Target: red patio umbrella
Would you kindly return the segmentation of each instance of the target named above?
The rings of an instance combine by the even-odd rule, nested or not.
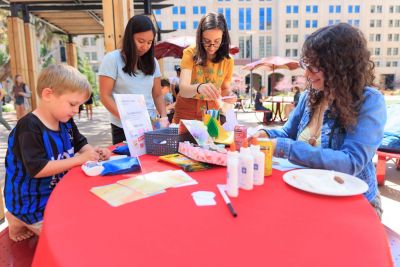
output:
[[[168,39],[167,40],[156,43],[155,48],[155,57],[158,59],[165,57],[167,57],[182,58],[183,52],[183,50],[187,47],[191,45],[195,45],[196,42],[195,37],[191,36],[179,36],[181,37],[176,37]],[[231,45],[230,50],[230,54],[235,54],[239,52],[239,48]]]

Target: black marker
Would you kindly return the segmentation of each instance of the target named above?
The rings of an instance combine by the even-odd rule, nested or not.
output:
[[[225,190],[225,185],[218,184],[217,187],[225,202],[228,207],[229,210],[233,217],[237,217],[237,213],[234,208],[231,202],[230,201],[229,197],[226,195]]]

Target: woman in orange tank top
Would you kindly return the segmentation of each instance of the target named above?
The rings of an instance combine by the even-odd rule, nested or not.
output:
[[[181,119],[189,119],[202,120],[202,115],[206,109],[219,109],[222,102],[219,99],[224,96],[232,96],[232,98],[221,100],[230,103],[236,103],[236,96],[230,91],[230,86],[233,70],[233,58],[229,56],[230,38],[226,22],[223,14],[208,13],[200,21],[196,36],[196,46],[189,47],[184,50],[181,65],[181,73],[179,86],[180,91],[177,97],[173,122],[178,124]]]

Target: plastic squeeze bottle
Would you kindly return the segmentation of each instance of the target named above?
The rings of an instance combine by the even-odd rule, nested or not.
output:
[[[252,190],[253,188],[253,184],[254,162],[252,154],[250,148],[246,147],[247,148],[243,147],[240,148],[239,161],[239,187],[245,190]]]
[[[265,159],[265,155],[260,150],[260,146],[258,145],[251,145],[250,147],[254,160],[254,165],[253,181],[254,185],[263,185],[264,183],[264,171]]]
[[[238,151],[233,152],[229,151],[227,153],[227,184],[226,186],[227,190],[227,194],[231,197],[237,197],[239,192],[238,175],[239,155]]]

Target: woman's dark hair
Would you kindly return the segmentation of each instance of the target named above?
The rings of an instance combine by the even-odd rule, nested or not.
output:
[[[136,72],[135,66],[137,66],[137,69],[142,71],[146,75],[151,75],[155,72],[154,51],[154,41],[156,34],[154,26],[151,20],[147,16],[143,15],[134,15],[128,22],[126,26],[123,39],[122,52],[123,59],[125,63],[123,70],[127,74],[135,76]],[[135,43],[133,39],[134,34],[143,32],[152,31],[154,36],[152,44],[149,50],[142,56],[137,56],[137,48]]]
[[[170,84],[170,83],[168,79],[163,78],[162,80],[161,78],[161,87],[163,87],[168,86],[169,88]]]
[[[325,27],[320,29],[313,33],[306,39],[302,49],[302,57],[305,62],[311,66],[316,67],[324,73],[324,88],[322,92],[312,88],[310,82],[307,86],[310,91],[309,103],[313,111],[318,106],[324,95],[332,105],[332,113],[337,116],[338,121],[342,127],[349,129],[356,124],[358,112],[363,99],[363,93],[365,86],[372,86],[375,78],[374,73],[374,64],[370,57],[370,53],[367,47],[366,39],[360,30],[345,23],[338,23],[340,24]]]
[[[221,30],[223,32],[221,44],[217,51],[215,56],[212,60],[213,63],[217,63],[221,61],[225,58],[229,58],[230,39],[227,24],[223,14],[209,13],[202,17],[198,26],[196,34],[196,53],[194,57],[195,64],[205,66],[207,61],[207,53],[202,43],[203,41],[203,32],[208,30],[217,29]]]

